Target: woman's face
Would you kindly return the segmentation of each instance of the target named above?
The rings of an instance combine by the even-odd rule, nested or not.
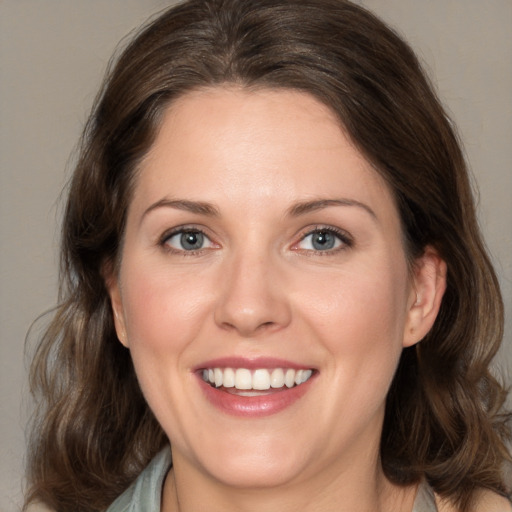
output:
[[[144,395],[171,442],[175,465],[230,485],[268,486],[337,474],[360,464],[376,464],[385,398],[403,347],[415,343],[422,335],[416,321],[417,288],[408,271],[397,210],[388,187],[348,139],[330,111],[311,96],[300,92],[263,90],[255,92],[222,87],[187,94],[169,107],[154,145],[142,165],[129,210],[119,275],[109,284],[119,338],[129,348]]]

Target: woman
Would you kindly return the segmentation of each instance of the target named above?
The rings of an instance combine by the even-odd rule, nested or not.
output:
[[[497,281],[481,241],[463,157],[452,128],[410,49],[388,27],[361,8],[342,0],[190,0],[162,14],[129,45],[108,76],[85,133],[80,157],[71,183],[63,231],[61,304],[39,347],[32,372],[32,388],[41,394],[42,408],[34,428],[28,501],[40,500],[55,510],[116,511],[278,510],[499,511],[510,510],[503,470],[510,458],[508,417],[502,410],[505,394],[488,370],[501,339],[503,310]]]

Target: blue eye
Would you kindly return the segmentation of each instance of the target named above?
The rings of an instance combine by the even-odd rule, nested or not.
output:
[[[213,244],[205,234],[198,230],[190,229],[181,230],[164,239],[164,244],[175,250],[188,252],[192,251],[196,251],[212,247]]]
[[[325,229],[316,229],[304,236],[297,246],[300,250],[318,251],[325,252],[335,250],[343,246],[351,246],[351,240],[346,236],[332,229]]]

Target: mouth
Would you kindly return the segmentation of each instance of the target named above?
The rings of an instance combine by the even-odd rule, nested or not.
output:
[[[264,368],[260,368],[252,370],[245,368],[226,368],[216,367],[202,369],[201,374],[203,381],[209,384],[213,387],[240,396],[257,396],[264,392],[286,390],[304,384],[313,376],[313,369],[274,368],[270,369]]]
[[[226,358],[206,363],[194,370],[203,393],[208,402],[221,412],[236,416],[250,418],[264,417],[278,413],[291,407],[309,392],[319,372],[313,368],[304,367],[282,360],[263,358],[252,360],[237,358]]]

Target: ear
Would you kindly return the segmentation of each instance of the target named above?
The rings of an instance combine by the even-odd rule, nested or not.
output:
[[[112,265],[108,264],[109,265],[104,265],[103,272],[102,272],[111,303],[112,311],[116,333],[119,340],[124,346],[128,348],[124,310],[122,303],[121,289],[119,281],[119,277],[114,270]]]
[[[432,327],[438,314],[446,287],[447,264],[433,247],[427,246],[422,256],[417,259],[414,263],[412,274],[412,287],[408,303],[407,318],[404,333],[403,346],[408,347],[420,342],[427,334]]]

